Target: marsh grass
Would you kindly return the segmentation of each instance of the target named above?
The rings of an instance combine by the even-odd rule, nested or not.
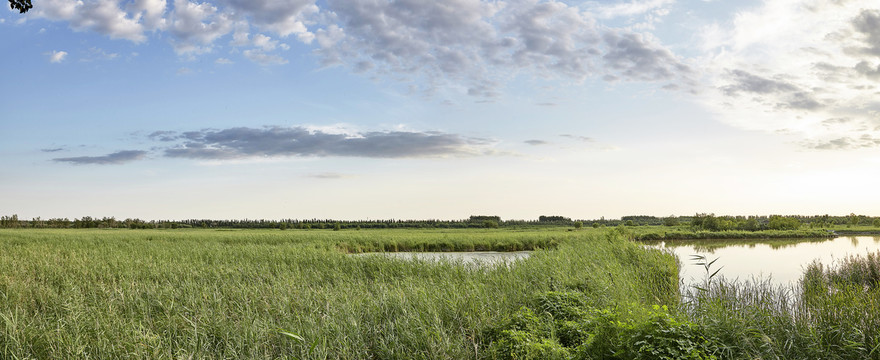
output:
[[[317,231],[102,230],[0,230],[0,358],[7,359],[275,359],[367,359],[461,359],[485,357],[486,330],[504,322],[542,291],[579,291],[597,306],[673,303],[678,300],[676,259],[658,250],[647,250],[618,236],[587,232],[545,231]],[[380,249],[416,248],[431,241],[446,249],[463,249],[480,244],[510,248],[543,248],[515,265],[478,268],[451,261],[411,261],[378,257],[353,257],[343,253]]]
[[[405,359],[564,358],[880,359],[880,291],[877,286],[880,254],[849,258],[832,265],[811,264],[797,288],[783,287],[759,280],[733,282],[714,277],[716,269],[711,259],[701,259],[709,279],[701,288],[679,288],[678,262],[670,253],[633,243],[625,230],[579,231],[535,229],[518,231],[500,230],[233,231],[191,230],[0,230],[0,359]],[[475,250],[482,246],[492,249],[538,249],[529,257],[504,266],[476,267],[454,260],[426,261],[348,255],[352,252],[407,250]]]
[[[723,279],[710,282],[707,289],[695,286],[683,290],[682,311],[690,321],[700,324],[720,342],[719,354],[720,358],[843,359],[880,359],[880,291],[876,286],[877,254],[850,257],[830,266],[814,263],[808,266],[799,284],[793,287],[772,284],[769,280],[729,281]]]

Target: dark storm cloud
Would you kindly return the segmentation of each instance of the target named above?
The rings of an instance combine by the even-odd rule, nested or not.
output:
[[[185,140],[178,146],[166,149],[164,153],[166,157],[198,159],[228,159],[262,157],[309,156],[326,157],[332,156],[378,158],[412,158],[477,155],[486,152],[484,148],[490,144],[489,140],[438,132],[367,132],[354,135],[332,134],[319,131],[311,131],[302,127],[278,127],[254,128],[238,127],[229,129],[217,130],[213,129],[182,133],[181,138]]]
[[[64,162],[79,165],[95,164],[100,165],[117,165],[142,159],[146,156],[147,152],[139,150],[125,150],[102,156],[84,156],[78,157],[56,158],[52,161],[60,162]]]

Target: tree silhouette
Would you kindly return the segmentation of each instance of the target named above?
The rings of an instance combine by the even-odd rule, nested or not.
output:
[[[10,6],[12,9],[17,10],[21,13],[25,13],[33,7],[31,0],[9,0]]]

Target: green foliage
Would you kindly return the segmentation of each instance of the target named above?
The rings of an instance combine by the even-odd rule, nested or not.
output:
[[[687,321],[681,320],[670,314],[666,306],[654,306],[648,309],[637,307],[638,312],[617,307],[601,309],[591,306],[583,294],[575,292],[547,292],[539,296],[533,305],[541,311],[537,313],[527,307],[522,307],[514,317],[488,337],[493,340],[489,347],[489,359],[530,359],[547,358],[570,359],[714,359],[719,346],[716,340],[706,337],[700,327]]]
[[[635,352],[634,356],[625,358],[640,359],[661,359],[665,360],[686,359],[718,359],[715,355],[718,351],[720,345],[716,339],[708,338],[703,334],[703,330],[694,324],[687,321],[679,320],[669,314],[667,309],[655,306],[647,321],[636,328],[630,336]]]
[[[768,224],[768,229],[775,230],[797,230],[801,225],[800,221],[794,218],[787,217],[783,217],[778,215],[774,215],[770,217]]]
[[[561,216],[549,216],[541,215],[538,219],[539,222],[546,222],[567,223],[571,223],[572,219],[567,217]]]
[[[0,216],[0,228],[18,228],[22,227],[19,219],[17,214],[14,214],[10,216]]]
[[[584,225],[582,221],[575,221],[573,225],[575,229],[579,229],[583,228],[583,224]]]

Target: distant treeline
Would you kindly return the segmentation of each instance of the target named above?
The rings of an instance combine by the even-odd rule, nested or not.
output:
[[[209,219],[165,220],[117,219],[113,217],[94,218],[87,216],[70,220],[66,218],[42,219],[38,217],[30,220],[19,219],[17,215],[5,216],[0,217],[0,228],[118,228],[143,229],[212,228],[249,229],[370,229],[405,228],[486,228],[552,226],[594,227],[663,225],[668,226],[688,225],[696,229],[714,231],[740,230],[745,231],[772,230],[794,230],[804,225],[813,228],[823,228],[837,225],[866,226],[880,226],[880,218],[853,214],[842,216],[821,215],[805,216],[788,215],[752,216],[717,216],[713,214],[700,213],[692,216],[677,216],[659,217],[644,215],[624,216],[619,219],[574,220],[568,217],[558,216],[541,216],[536,220],[503,220],[498,216],[476,215],[462,220],[397,220],[393,219],[381,220],[288,219],[276,220],[213,220]]]

